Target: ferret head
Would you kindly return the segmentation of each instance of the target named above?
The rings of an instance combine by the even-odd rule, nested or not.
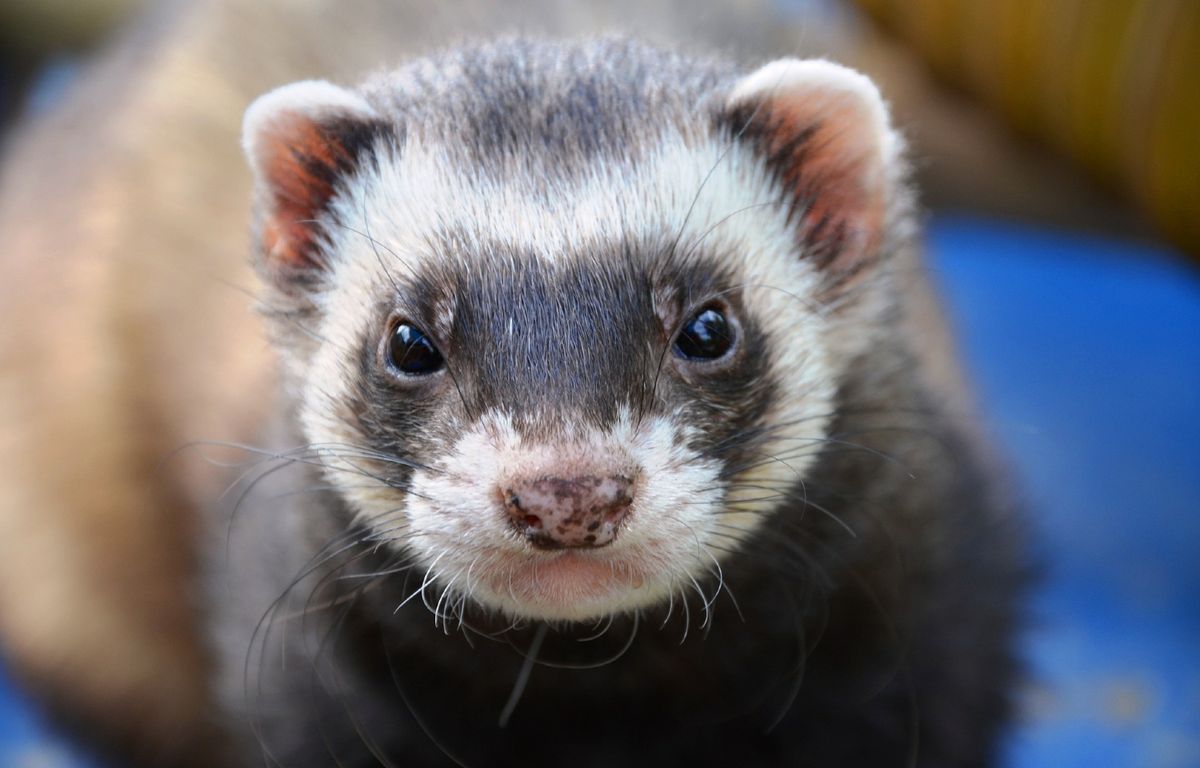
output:
[[[828,429],[840,376],[851,358],[869,348],[877,273],[900,228],[899,144],[877,91],[865,77],[826,61],[779,60],[749,74],[619,41],[574,45],[516,42],[463,51],[416,63],[352,91],[315,80],[287,86],[259,98],[246,113],[244,145],[257,181],[256,240],[279,345],[307,441],[325,453],[324,470],[360,521],[449,593],[518,618],[584,621],[659,603],[717,571],[766,516],[791,503]]]

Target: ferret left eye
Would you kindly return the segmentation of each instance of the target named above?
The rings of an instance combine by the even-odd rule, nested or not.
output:
[[[698,311],[684,326],[675,339],[674,350],[677,355],[685,359],[694,360],[714,360],[727,354],[732,347],[734,340],[733,329],[723,314],[713,307]]]
[[[388,362],[396,370],[404,374],[417,376],[435,373],[443,367],[444,361],[438,349],[422,330],[406,323],[401,323],[396,326],[388,345]]]

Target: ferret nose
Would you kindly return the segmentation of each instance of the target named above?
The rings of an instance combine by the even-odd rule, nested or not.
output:
[[[547,549],[601,547],[612,542],[632,502],[632,479],[623,476],[585,476],[570,478],[546,477],[527,481],[519,480],[502,489],[505,508],[514,527],[535,546]]]

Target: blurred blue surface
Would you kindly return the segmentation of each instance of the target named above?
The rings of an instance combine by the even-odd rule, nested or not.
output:
[[[4,669],[0,667],[0,768],[100,768],[99,764],[87,759],[51,729],[42,715],[29,705],[7,676]]]
[[[1132,768],[1190,768],[1200,763],[1200,560],[1193,555],[1200,544],[1200,274],[1178,257],[1158,248],[1024,228],[998,222],[944,216],[930,223],[931,267],[947,298],[964,353],[994,431],[1008,453],[1028,497],[1047,574],[1035,597],[1033,626],[1023,644],[1035,680],[1023,698],[1024,715],[1008,746],[1005,763],[1013,768],[1125,766]],[[0,674],[0,767],[75,768],[86,765],[70,753]]]
[[[968,219],[935,219],[929,233],[933,270],[944,288],[965,355],[993,427],[1017,469],[1031,506],[1048,575],[1038,593],[1026,649],[1037,683],[1026,699],[1026,725],[1012,741],[1008,763],[1015,767],[1127,766],[1131,768],[1182,768],[1200,765],[1200,560],[1194,556],[1200,541],[1200,277],[1194,267],[1162,249]]]

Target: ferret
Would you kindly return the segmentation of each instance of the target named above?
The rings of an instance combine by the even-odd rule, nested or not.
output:
[[[619,38],[580,43],[518,40],[452,49],[348,89],[315,79],[274,89],[250,105],[242,141],[255,180],[253,244],[285,393],[275,453],[247,479],[223,537],[213,604],[226,709],[243,727],[244,752],[280,765],[655,765],[976,766],[989,763],[1008,713],[1015,668],[1011,646],[1022,570],[1015,517],[971,437],[920,379],[918,339],[899,332],[916,228],[902,145],[879,92],[865,76],[825,60],[779,59],[752,71]]]
[[[183,766],[302,765],[981,765],[995,753],[1019,670],[1013,648],[1027,575],[1022,515],[971,413],[919,256],[916,206],[900,137],[869,80],[828,61],[783,58],[760,68],[676,51],[735,40],[762,60],[792,38],[767,8],[558,3],[412,5],[196,1],[165,4],[112,49],[62,108],[16,133],[0,178],[0,316],[0,649],[10,670],[75,734],[126,764]],[[467,31],[486,34],[507,24],[572,40],[600,25],[630,27],[655,40],[460,44],[348,89],[306,76],[352,82],[357,73]],[[239,161],[236,117],[265,91],[245,115]],[[266,326],[248,310],[254,293]]]

